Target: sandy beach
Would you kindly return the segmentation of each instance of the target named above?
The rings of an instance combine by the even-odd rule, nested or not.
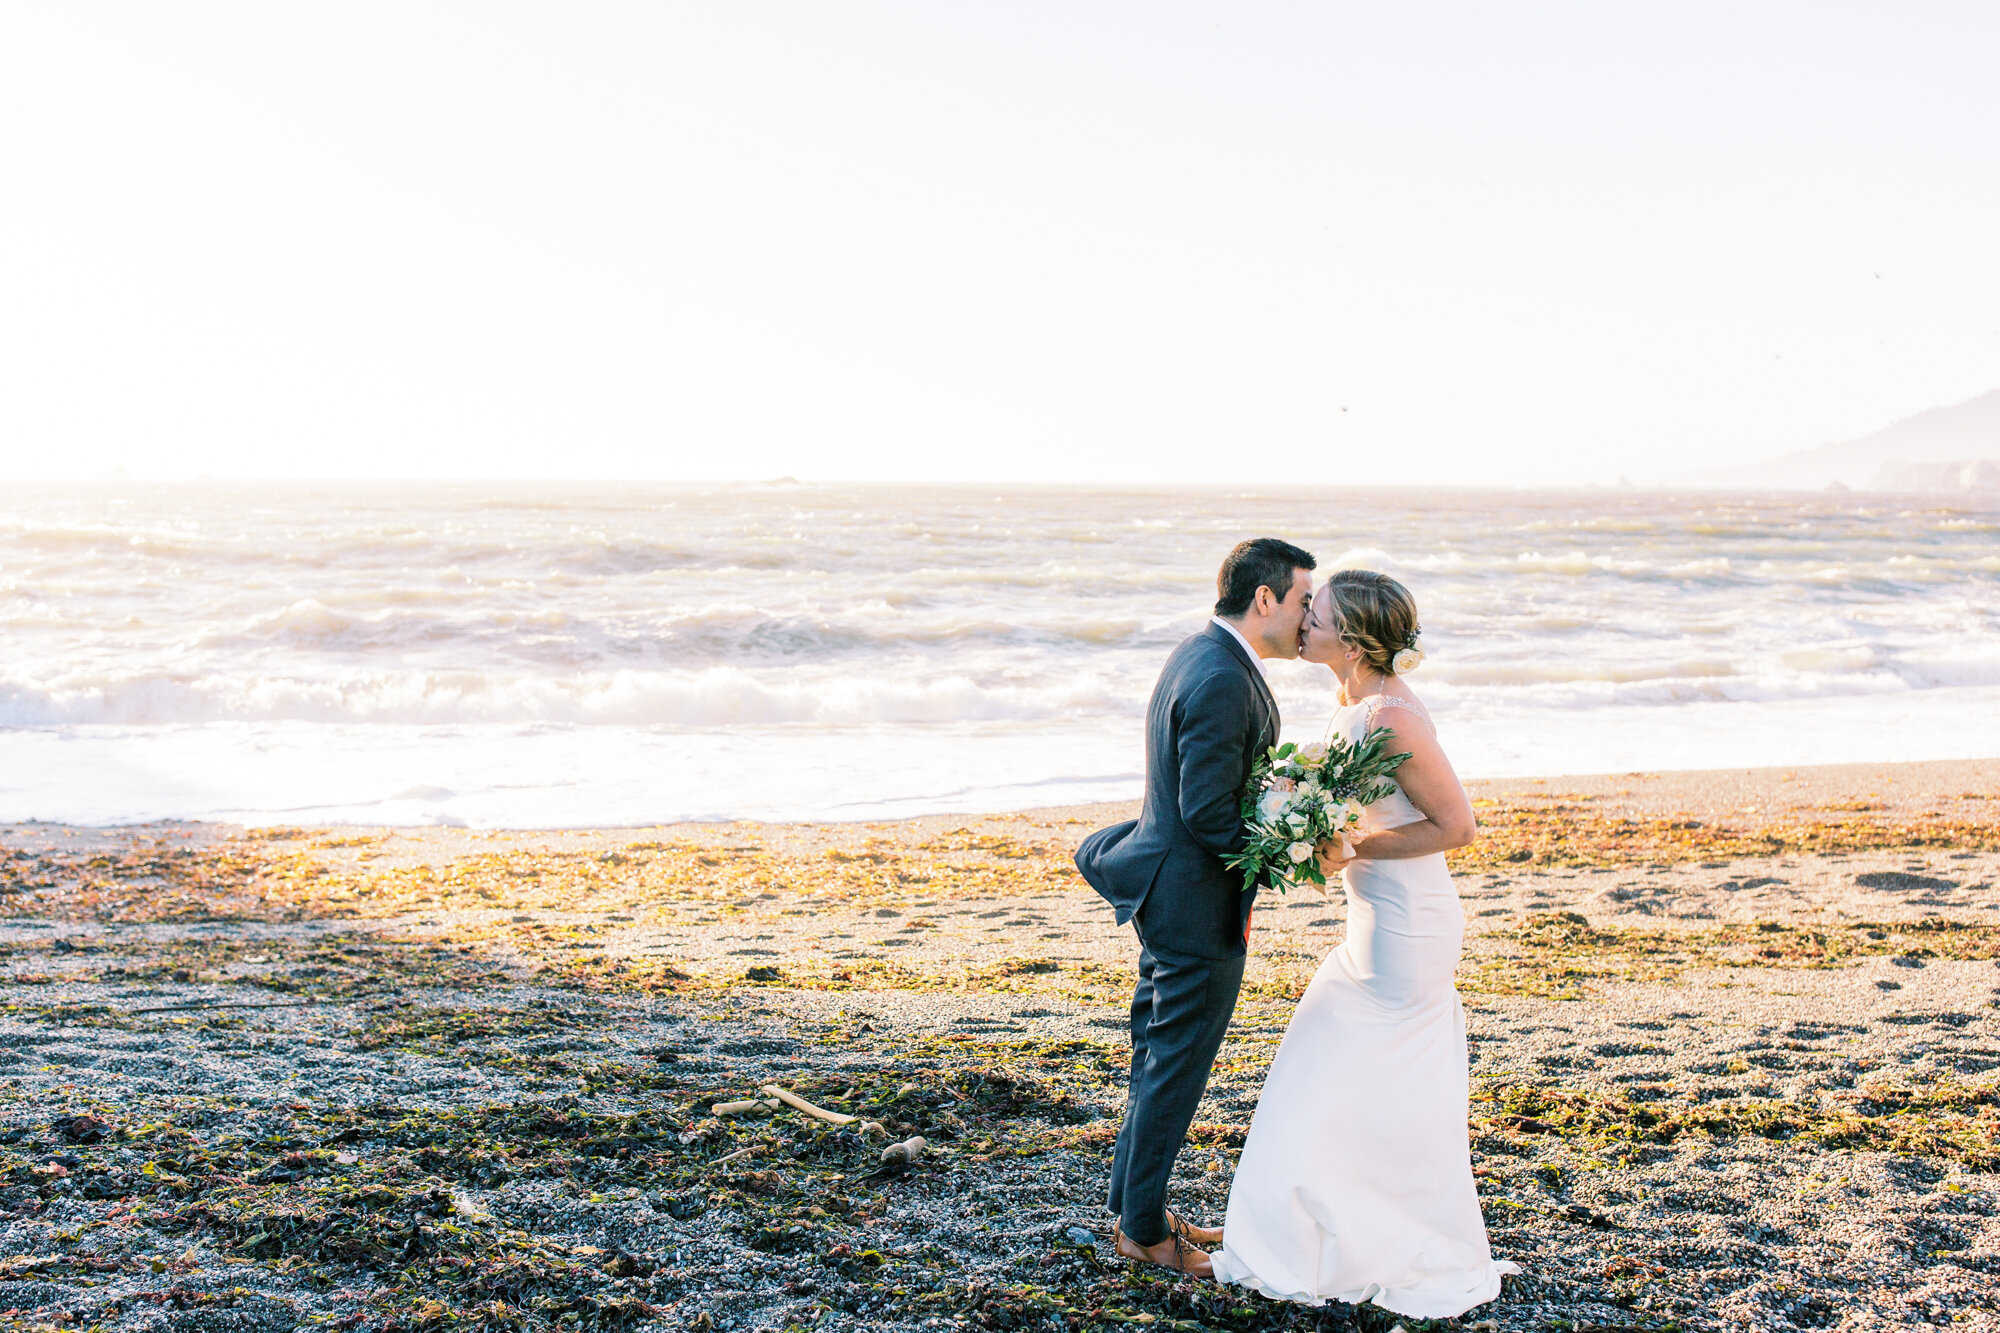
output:
[[[0,1171],[0,1327],[138,1329],[1084,1329],[1126,1324],[1236,1330],[1393,1326],[1375,1307],[1299,1309],[1125,1265],[1111,1257],[1098,1198],[1121,1103],[1133,942],[1068,864],[1077,840],[1130,807],[1094,806],[861,824],[741,824],[497,833],[444,829],[0,826]],[[1473,1154],[1495,1248],[1525,1272],[1460,1324],[1515,1329],[2000,1327],[2000,761],[1509,780],[1471,784],[1485,836],[1453,860],[1469,923],[1461,981],[1473,1049]],[[1219,1222],[1230,1170],[1291,1003],[1343,930],[1339,897],[1260,898],[1243,998],[1173,1192],[1187,1212]],[[713,1113],[778,1086],[857,1122],[837,1125],[788,1108]],[[883,1163],[884,1143],[926,1139],[914,1162]]]

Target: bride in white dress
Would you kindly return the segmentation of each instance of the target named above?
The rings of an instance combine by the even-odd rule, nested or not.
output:
[[[1411,753],[1397,773],[1399,790],[1368,808],[1343,871],[1347,903],[1346,939],[1322,963],[1295,1011],[1268,1074],[1229,1195],[1222,1251],[1213,1256],[1214,1276],[1279,1299],[1308,1303],[1369,1301],[1413,1319],[1454,1317],[1499,1295],[1501,1274],[1519,1270],[1492,1258],[1471,1171],[1468,1141],[1468,1064],[1463,1011],[1452,982],[1463,935],[1463,914],[1442,853],[1473,841],[1477,830],[1469,802],[1435,737],[1427,713],[1401,677],[1421,660],[1415,602],[1396,580],[1368,571],[1342,571],[1320,590],[1305,626],[1301,657],[1332,668],[1343,698],[1328,733],[1353,741],[1383,726],[1395,732],[1391,751]]]

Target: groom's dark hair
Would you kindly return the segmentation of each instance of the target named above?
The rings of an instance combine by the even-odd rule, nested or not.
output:
[[[1240,543],[1224,559],[1217,577],[1218,598],[1214,614],[1232,618],[1241,616],[1253,605],[1257,587],[1269,587],[1280,601],[1290,592],[1297,569],[1310,571],[1316,568],[1315,558],[1303,549],[1277,538],[1257,538]]]

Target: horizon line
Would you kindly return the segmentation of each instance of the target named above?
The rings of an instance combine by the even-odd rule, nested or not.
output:
[[[1628,480],[1551,483],[1455,482],[1451,483],[1358,481],[1287,485],[1277,488],[1249,486],[1222,480],[1146,481],[1031,479],[893,479],[827,476],[752,478],[626,476],[305,476],[299,477],[256,475],[129,476],[121,473],[82,477],[0,476],[0,484],[114,488],[251,485],[288,487],[395,486],[456,487],[481,486],[632,486],[766,489],[854,486],[969,490],[1202,491],[1236,490],[1249,495],[1272,491],[1487,492],[1551,492],[1564,491],[1737,493],[1742,494],[1929,496],[1965,495],[1978,493],[1886,490],[1823,484],[1815,486],[1753,485],[1690,481]]]

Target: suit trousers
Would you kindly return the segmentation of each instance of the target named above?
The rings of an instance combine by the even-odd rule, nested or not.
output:
[[[1132,1057],[1127,1107],[1116,1143],[1107,1203],[1127,1236],[1140,1245],[1157,1244],[1168,1235],[1164,1214],[1168,1180],[1201,1098],[1236,1003],[1246,961],[1245,957],[1213,959],[1156,951],[1142,941],[1138,979],[1131,1006]]]

